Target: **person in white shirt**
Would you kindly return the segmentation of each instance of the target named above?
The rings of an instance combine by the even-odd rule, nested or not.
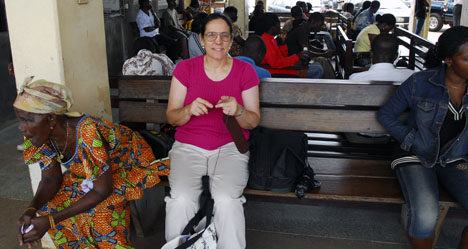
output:
[[[352,74],[349,79],[351,80],[364,81],[389,81],[402,82],[414,73],[414,71],[409,69],[405,69],[395,68],[393,62],[397,59],[398,55],[398,39],[393,34],[384,33],[376,36],[372,42],[371,47],[371,55],[372,65],[368,71],[357,73]]]
[[[135,56],[130,58],[125,61],[122,70],[122,75],[137,75],[148,76],[155,75],[168,76],[172,76],[172,72],[175,67],[174,63],[164,54],[159,54],[155,52],[156,48],[153,43],[149,37],[140,37],[135,41],[134,46]]]
[[[166,48],[166,52],[170,59],[175,62],[177,58],[178,48],[182,48],[179,46],[177,46],[176,40],[171,38],[168,36],[159,32],[160,22],[159,18],[154,12],[151,5],[149,0],[139,0],[140,9],[137,15],[136,20],[140,35],[140,37],[151,37],[158,49],[160,45],[164,45]]]

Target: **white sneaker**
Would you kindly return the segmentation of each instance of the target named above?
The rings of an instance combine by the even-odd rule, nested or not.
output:
[[[17,150],[22,152],[23,150],[24,152],[24,148],[23,143],[18,145],[17,146]]]

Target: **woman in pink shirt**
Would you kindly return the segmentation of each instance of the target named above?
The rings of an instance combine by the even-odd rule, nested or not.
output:
[[[222,119],[223,114],[234,116],[243,130],[244,136],[248,139],[248,130],[257,126],[260,119],[258,86],[259,81],[254,69],[250,64],[228,56],[228,51],[233,41],[231,21],[221,14],[211,14],[204,22],[200,34],[200,40],[207,54],[180,62],[173,73],[167,111],[167,119],[173,125],[177,126],[174,145],[169,154],[171,161],[171,172],[169,179],[171,190],[170,197],[166,197],[166,240],[170,240],[181,234],[182,230],[198,209],[198,199],[202,190],[201,179],[202,175],[209,175],[211,180],[210,188],[214,203],[214,222],[218,235],[218,249],[233,248],[238,249],[245,248],[245,224],[242,204],[246,201],[242,194],[248,179],[248,164],[249,153],[241,154],[237,149]]]

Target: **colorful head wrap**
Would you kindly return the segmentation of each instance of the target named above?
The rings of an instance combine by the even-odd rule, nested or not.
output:
[[[68,110],[73,104],[73,99],[71,91],[66,86],[50,82],[43,80],[39,80],[32,82],[33,76],[26,78],[20,89],[16,99],[13,105],[15,108],[32,113],[43,114],[50,114],[52,113],[58,115],[65,114],[71,116],[78,116],[78,113],[69,113]]]

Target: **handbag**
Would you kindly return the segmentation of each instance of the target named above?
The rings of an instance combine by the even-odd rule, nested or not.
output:
[[[200,196],[200,209],[188,223],[181,234],[177,237],[166,243],[161,249],[217,249],[217,236],[215,227],[212,221],[213,213],[214,201],[211,197],[211,194],[209,188],[209,176],[206,175],[202,177],[202,192]]]
[[[320,183],[314,179],[314,174],[313,170],[309,165],[307,155],[307,135],[301,132],[288,131],[271,129],[263,127],[258,127],[251,132],[250,140],[249,175],[248,186],[254,189],[265,190],[281,193],[286,193],[296,191],[297,197],[302,198],[309,189],[320,186]]]

